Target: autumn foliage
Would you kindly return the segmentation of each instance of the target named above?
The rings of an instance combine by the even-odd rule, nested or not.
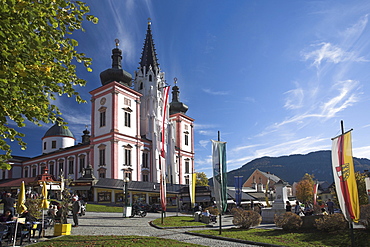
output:
[[[343,230],[347,228],[348,224],[343,215],[344,214],[338,213],[334,213],[336,214],[327,215],[319,219],[316,219],[315,222],[315,226],[316,226],[318,230],[330,232],[339,230]]]
[[[274,218],[274,222],[277,227],[280,227],[284,229],[282,230],[288,230],[286,231],[293,230],[297,230],[301,227],[303,222],[302,221],[301,217],[294,213],[290,212],[287,212],[281,215],[275,215]]]
[[[250,210],[246,210],[239,208],[234,208],[232,209],[232,213],[234,216],[233,221],[232,221],[235,226],[239,226],[240,228],[247,229],[253,226],[257,226],[261,223],[262,219],[261,215],[258,213],[254,211]]]
[[[308,174],[305,174],[301,181],[299,181],[296,187],[296,198],[300,201],[302,202],[313,201],[314,191],[313,192],[314,185],[313,176]]]

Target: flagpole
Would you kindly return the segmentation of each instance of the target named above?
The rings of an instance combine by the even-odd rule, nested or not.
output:
[[[222,214],[221,216],[222,212],[219,212],[219,235],[223,234],[222,233]],[[220,131],[218,131],[218,141],[220,141]]]
[[[350,232],[351,240],[351,246],[354,247],[355,247],[355,240],[354,235],[353,222],[351,218],[349,217]],[[344,123],[342,119],[341,121],[341,132],[343,136],[344,134]],[[343,173],[343,167],[341,166],[340,165],[341,169],[342,175]],[[342,184],[344,182],[343,179],[341,180]],[[349,130],[352,131],[352,130],[353,129]]]

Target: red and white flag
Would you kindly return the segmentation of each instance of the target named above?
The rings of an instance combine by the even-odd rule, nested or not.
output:
[[[167,120],[168,102],[170,86],[166,86],[163,90],[163,112],[162,114],[163,118],[162,123],[162,127],[161,150],[161,155],[164,159],[165,157],[165,142],[166,144],[165,138],[166,126]]]
[[[165,137],[167,119],[168,103],[168,99],[170,87],[168,86],[163,88],[163,108],[162,117],[163,115],[162,124],[162,130],[161,147],[161,151],[159,159],[160,169],[161,167],[160,174],[160,198],[162,210],[164,213],[166,210],[166,159],[165,161],[166,155],[165,148],[166,144]]]
[[[315,183],[313,189],[314,194],[313,203],[315,206],[317,203],[317,197],[318,187],[318,183]]]

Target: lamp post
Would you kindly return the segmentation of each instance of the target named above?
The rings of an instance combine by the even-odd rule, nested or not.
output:
[[[129,168],[124,168],[122,169],[123,173],[124,191],[123,191],[125,194],[124,204],[124,208],[123,217],[127,217],[131,216],[131,207],[129,206],[128,199],[128,182],[130,182],[131,176],[132,168],[128,167]]]
[[[124,181],[125,193],[124,191],[125,195],[124,210],[124,215],[122,216],[127,217],[128,217],[128,211],[127,213],[128,209],[127,211],[128,207],[127,208],[128,204],[128,199],[127,195],[128,193],[128,183],[130,180],[130,178],[126,176],[125,178],[124,176]]]

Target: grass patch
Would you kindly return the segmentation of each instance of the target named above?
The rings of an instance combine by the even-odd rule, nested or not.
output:
[[[97,204],[91,204],[87,203],[86,206],[86,211],[89,212],[110,212],[119,213],[123,213],[123,207],[114,206],[110,206]]]
[[[162,223],[162,219],[160,218],[154,220],[153,223],[155,225],[161,227],[175,227],[194,226],[204,226],[205,224],[201,222],[196,222],[194,221],[194,217],[188,216],[171,216],[169,217],[165,217],[163,220],[163,225]]]
[[[248,230],[236,228],[231,229],[223,229],[221,236],[218,229],[210,230],[192,231],[193,232],[215,236],[219,236],[238,239],[271,244],[293,247],[300,247],[302,246],[309,247],[341,246],[346,247],[351,245],[351,241],[348,230],[339,231],[331,233],[318,231],[303,231],[289,232],[278,229],[250,229]],[[370,246],[370,234],[364,230],[355,230],[355,246]]]
[[[202,246],[200,245],[180,242],[175,240],[159,238],[154,237],[136,236],[114,236],[116,235],[108,236],[84,236],[71,235],[53,239],[43,242],[37,243],[31,246],[46,246],[50,247],[65,246],[69,246],[73,247],[78,246],[78,247],[85,246],[133,246],[137,247],[160,246],[182,247],[189,246]]]

